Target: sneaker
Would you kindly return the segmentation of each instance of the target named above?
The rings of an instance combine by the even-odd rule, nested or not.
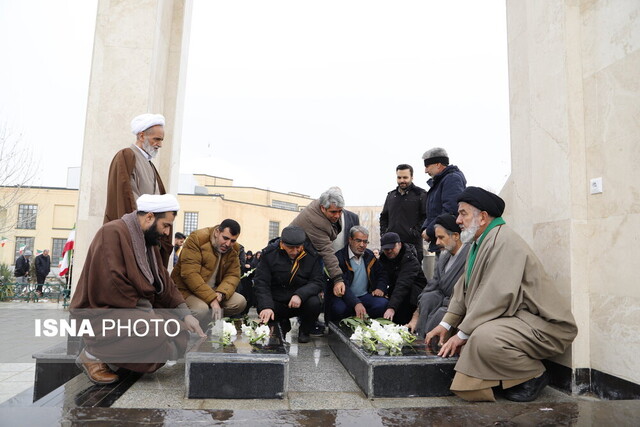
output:
[[[322,321],[317,321],[310,331],[308,335],[315,337],[320,337],[324,336],[325,330],[325,325]]]
[[[298,343],[306,343],[310,342],[310,335],[307,333],[301,330],[299,330],[298,333]]]

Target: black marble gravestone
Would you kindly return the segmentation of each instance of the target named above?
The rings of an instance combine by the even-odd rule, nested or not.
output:
[[[458,357],[444,359],[437,356],[423,343],[418,340],[410,346],[404,346],[402,355],[395,356],[372,354],[350,341],[351,329],[346,326],[340,326],[332,322],[329,325],[329,345],[337,357],[351,375],[362,390],[369,398],[382,397],[425,397],[444,396],[452,394],[449,389],[454,375],[454,366]]]
[[[210,336],[203,340],[200,344],[188,351],[185,357],[185,369],[187,397],[196,399],[209,398],[231,399],[284,398],[287,391],[289,372],[289,358],[281,330],[277,324],[271,327],[271,337],[263,344],[251,344],[248,338],[239,331],[231,345],[223,346]]]

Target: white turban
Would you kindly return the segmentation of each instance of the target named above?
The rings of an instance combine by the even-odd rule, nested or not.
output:
[[[170,194],[158,195],[143,194],[136,200],[138,212],[139,211],[156,213],[178,211],[180,207],[176,197]]]
[[[159,125],[164,126],[165,124],[165,119],[163,115],[157,114],[145,113],[134,118],[131,122],[131,132],[135,135],[148,129],[153,126]]]

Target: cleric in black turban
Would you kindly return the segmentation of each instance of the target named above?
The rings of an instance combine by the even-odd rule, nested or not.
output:
[[[469,186],[458,196],[458,202],[465,202],[477,208],[481,211],[485,211],[492,217],[496,218],[501,216],[505,208],[505,204],[504,200],[495,194],[478,187]]]

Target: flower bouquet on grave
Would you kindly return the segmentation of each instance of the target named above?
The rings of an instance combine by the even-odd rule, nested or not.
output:
[[[233,322],[228,322],[229,318],[223,318],[212,323],[212,338],[216,338],[216,340],[212,340],[212,342],[220,344],[224,346],[230,345],[237,335],[237,330]]]
[[[265,324],[261,324],[245,316],[244,322],[241,326],[242,332],[244,335],[248,337],[251,344],[264,344],[270,336],[270,328]]]
[[[361,319],[354,316],[341,320],[340,324],[349,326],[353,332],[350,338],[355,344],[373,353],[394,355],[402,355],[402,346],[411,344],[415,341],[416,336],[410,333],[407,327],[396,324],[386,319]]]

